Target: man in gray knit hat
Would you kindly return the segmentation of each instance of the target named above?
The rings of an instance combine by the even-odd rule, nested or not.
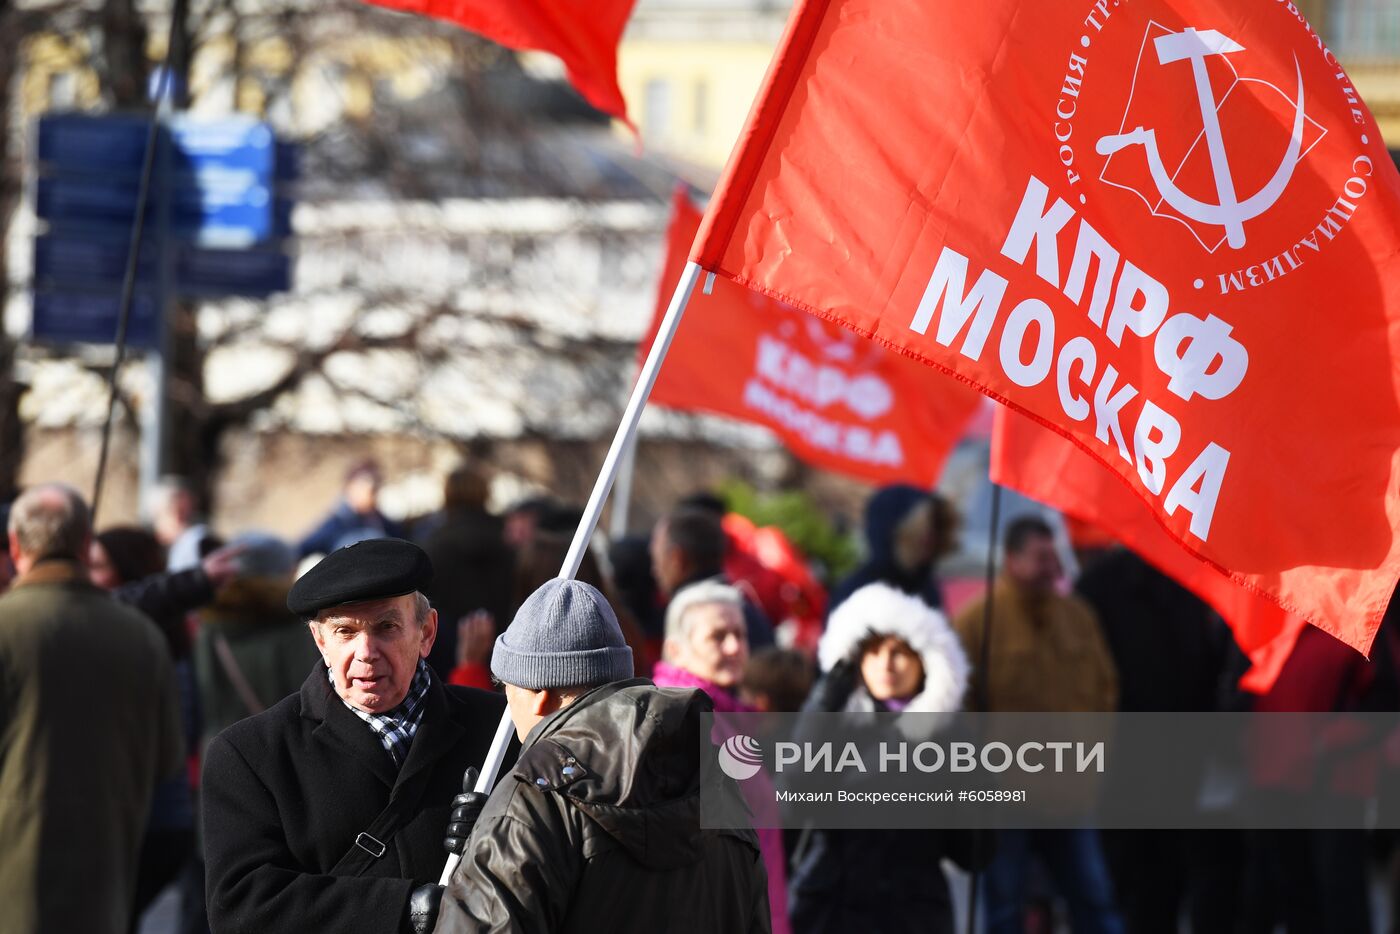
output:
[[[491,673],[504,684],[511,716],[524,745],[513,770],[497,784],[475,825],[442,904],[437,934],[520,931],[701,932],[769,932],[770,924],[765,870],[753,831],[705,830],[699,826],[701,714],[713,707],[700,691],[658,688],[645,679],[632,679],[633,662],[613,611],[600,591],[580,581],[552,580],[529,597],[494,646]]]

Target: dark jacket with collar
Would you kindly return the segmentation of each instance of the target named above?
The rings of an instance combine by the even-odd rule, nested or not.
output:
[[[377,735],[334,694],[324,664],[317,664],[299,691],[263,713],[232,725],[209,744],[204,760],[203,809],[209,921],[213,932],[355,932],[389,934],[401,930],[409,895],[415,886],[437,881],[447,857],[443,844],[452,797],[460,792],[466,767],[482,764],[505,706],[503,696],[431,682],[425,712],[403,767],[397,771]],[[355,842],[391,803],[404,819],[396,835],[375,835],[387,846],[377,859]]]
[[[535,726],[516,764],[491,794],[445,895],[435,934],[482,932],[562,932],[756,934],[770,932],[766,871],[753,830],[702,830],[700,819],[702,713],[712,710],[712,702],[700,691],[658,688],[642,678],[599,687]],[[732,783],[710,768],[706,773],[737,795]]]

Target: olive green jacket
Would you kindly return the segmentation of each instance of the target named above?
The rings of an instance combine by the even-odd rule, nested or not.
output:
[[[157,779],[177,774],[183,765],[178,698],[168,650],[154,623],[91,585],[82,566],[66,561],[42,561],[0,598],[0,842],[0,930],[10,934],[66,932],[126,934],[142,836]]]

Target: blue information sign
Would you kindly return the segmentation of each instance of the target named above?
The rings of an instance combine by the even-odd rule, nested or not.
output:
[[[119,319],[120,290],[100,291],[59,291],[40,289],[33,294],[32,336],[34,340],[58,343],[114,343]],[[134,348],[151,349],[158,345],[160,303],[152,293],[138,292],[134,295],[128,322],[127,344]]]
[[[182,244],[175,248],[172,272],[174,287],[177,294],[208,297],[238,296],[264,297],[291,289],[291,258],[283,251],[269,248],[219,249]],[[119,288],[125,273],[129,243],[115,238],[92,238],[67,233],[42,235],[35,240],[34,277],[36,288],[54,290]],[[156,251],[149,245],[142,250],[137,270],[139,288],[155,290],[158,274]]]
[[[162,311],[161,284],[163,275],[173,295],[265,297],[291,288],[291,260],[275,243],[291,235],[292,202],[278,194],[278,186],[294,178],[298,168],[295,147],[277,140],[268,124],[244,116],[204,119],[181,115],[159,124],[151,196],[146,206],[144,244],[137,266],[136,294],[129,321],[128,342],[135,347],[157,348]],[[35,240],[33,337],[45,341],[110,343],[115,339],[121,288],[137,206],[140,179],[151,127],[150,116],[61,114],[42,117],[38,126],[36,212],[49,229]]]

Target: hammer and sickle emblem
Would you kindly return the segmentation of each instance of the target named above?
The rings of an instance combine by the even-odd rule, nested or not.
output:
[[[1224,227],[1229,246],[1238,250],[1246,244],[1243,222],[1259,216],[1271,208],[1283,194],[1300,159],[1305,121],[1303,78],[1295,55],[1297,76],[1296,109],[1290,142],[1282,162],[1266,185],[1250,197],[1241,200],[1235,188],[1226,152],[1215,101],[1206,66],[1206,57],[1243,51],[1244,47],[1217,31],[1199,31],[1188,28],[1181,32],[1158,37],[1154,42],[1159,62],[1164,65],[1183,60],[1190,60],[1203,119],[1204,133],[1219,201],[1213,204],[1195,199],[1178,188],[1164,166],[1156,144],[1155,130],[1139,127],[1128,133],[1104,136],[1098,140],[1096,148],[1100,154],[1109,156],[1131,145],[1143,147],[1154,182],[1165,201],[1183,215],[1199,222]]]

